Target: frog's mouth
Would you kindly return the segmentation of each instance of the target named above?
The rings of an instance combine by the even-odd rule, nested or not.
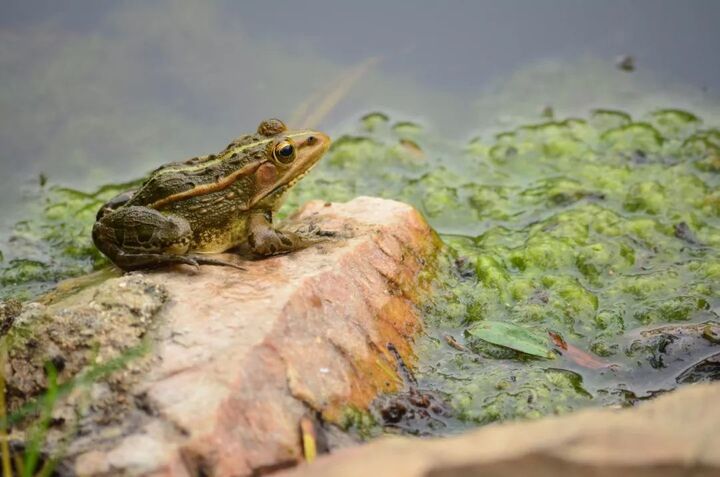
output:
[[[298,153],[297,157],[283,177],[282,181],[284,185],[292,186],[309,172],[326,152],[329,148],[331,140],[328,136],[323,133],[315,131],[307,131],[293,136]]]

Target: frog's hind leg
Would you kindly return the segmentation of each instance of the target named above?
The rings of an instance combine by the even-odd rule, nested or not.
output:
[[[155,268],[166,265],[177,264],[185,264],[197,267],[200,264],[222,265],[243,269],[230,262],[194,255],[186,255],[192,239],[192,231],[187,221],[180,216],[165,215],[154,209],[137,206],[128,206],[107,212],[93,227],[92,236],[96,247],[116,265],[126,271],[148,268]]]
[[[136,253],[128,253],[121,250],[111,258],[114,264],[125,271],[129,271],[145,269],[149,269],[178,264],[184,264],[198,267],[198,262],[191,257],[186,255],[158,254]]]
[[[200,265],[211,265],[226,266],[242,270],[246,270],[243,267],[227,261],[195,255],[150,254],[144,253],[127,253],[120,251],[112,260],[117,266],[126,271],[157,268],[165,266],[183,264],[192,266],[197,268]]]

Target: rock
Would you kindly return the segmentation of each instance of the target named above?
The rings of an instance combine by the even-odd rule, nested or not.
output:
[[[4,370],[7,381],[8,402],[11,412],[18,409],[30,398],[42,395],[51,384],[50,372],[57,374],[57,383],[64,383],[72,379],[96,381],[87,388],[80,386],[65,399],[55,404],[52,417],[59,423],[73,420],[80,413],[79,425],[83,430],[122,418],[123,412],[131,409],[131,403],[127,394],[132,387],[151,366],[152,355],[137,356],[137,350],[143,347],[144,337],[153,326],[155,317],[167,299],[167,293],[163,287],[144,277],[128,275],[87,289],[55,306],[48,306],[38,303],[27,304],[13,323]],[[96,373],[109,366],[107,373],[122,365],[122,370],[113,373],[103,381],[97,381],[85,373],[92,367]],[[49,431],[47,439],[51,445],[63,440],[64,432],[54,427]],[[79,407],[84,407],[90,397],[94,412],[85,414]]]
[[[717,405],[720,395],[720,383],[688,386],[632,409],[592,409],[560,417],[547,418],[532,422],[520,422],[489,426],[457,437],[425,440],[404,437],[379,439],[365,446],[341,450],[314,463],[275,474],[279,477],[419,477],[524,476],[591,475],[596,477],[637,476],[659,477],[708,476],[720,475],[720,410]]]
[[[126,370],[98,380],[82,394],[86,406],[79,406],[80,398],[67,404],[84,416],[75,424],[66,409],[66,424],[53,432],[59,436],[78,426],[65,452],[64,470],[82,475],[244,476],[295,465],[302,459],[298,422],[304,416],[338,423],[349,408],[365,409],[380,392],[397,390],[402,385],[396,355],[412,366],[411,342],[422,327],[417,307],[431,276],[433,260],[442,244],[418,212],[400,202],[364,197],[343,204],[309,203],[289,221],[289,228],[319,228],[328,239],[302,251],[258,261],[243,261],[244,271],[218,266],[203,266],[197,271],[185,266],[149,273],[135,273],[96,284],[48,306],[34,306],[43,323],[72,325],[76,338],[63,348],[48,337],[47,346],[74,363],[71,370],[76,374],[88,365],[87,343],[98,343],[100,351],[113,336],[137,342],[147,334],[153,349],[129,375]],[[47,383],[37,365],[49,356],[36,348],[37,356],[27,357],[37,366],[25,372],[33,395]],[[21,381],[21,372],[9,373],[9,385]],[[102,409],[118,409],[114,419]],[[108,327],[110,322],[125,325],[115,329]],[[72,358],[74,345],[81,358]],[[228,253],[223,259],[237,260]]]
[[[12,326],[16,317],[22,312],[22,304],[16,300],[11,299],[9,300],[0,301],[0,336],[4,336]]]

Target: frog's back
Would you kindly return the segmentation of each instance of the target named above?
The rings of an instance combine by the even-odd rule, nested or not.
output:
[[[168,163],[151,172],[147,179],[135,193],[127,205],[149,206],[161,210],[171,203],[168,198],[177,197],[203,186],[210,187],[231,176],[234,172],[244,170],[245,166],[257,161],[264,156],[264,145],[268,142],[267,138],[253,134],[239,137],[229,144],[224,150],[217,154],[195,157],[185,161]],[[237,174],[237,179],[242,179],[241,174]]]

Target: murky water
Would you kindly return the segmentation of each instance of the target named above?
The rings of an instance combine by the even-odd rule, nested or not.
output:
[[[707,119],[720,111],[720,64],[716,54],[720,33],[714,22],[720,17],[720,3],[708,1],[577,2],[570,0],[413,3],[309,1],[299,5],[293,2],[114,2],[75,1],[70,5],[46,1],[3,1],[0,28],[0,237],[16,219],[23,217],[23,194],[35,190],[39,173],[47,175],[52,182],[82,188],[134,178],[160,163],[214,150],[267,116],[294,118],[305,102],[311,111],[330,87],[350,69],[374,57],[378,61],[317,126],[337,135],[362,112],[379,108],[403,117],[423,119],[437,133],[461,138],[536,116],[548,104],[562,114],[580,114],[595,106],[629,109],[671,105],[688,109]],[[628,74],[613,67],[616,55],[629,54],[635,56],[638,70]]]

